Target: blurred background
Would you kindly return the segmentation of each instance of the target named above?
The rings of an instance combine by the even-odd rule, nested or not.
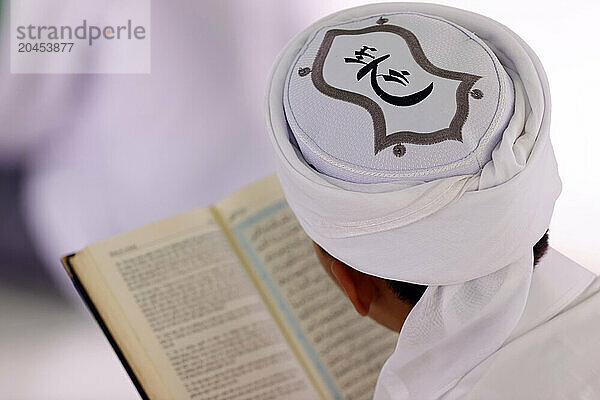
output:
[[[138,399],[137,394],[105,338],[73,290],[59,262],[60,257],[90,243],[178,212],[208,205],[244,185],[274,171],[264,123],[263,100],[266,80],[276,54],[294,34],[326,14],[366,2],[319,0],[287,1],[278,0],[230,1],[152,0],[151,75],[22,75],[10,73],[8,0],[0,1],[0,399]],[[495,18],[519,34],[535,50],[544,65],[550,81],[553,106],[551,135],[564,185],[549,232],[551,245],[595,272],[600,273],[600,249],[597,232],[600,222],[600,186],[598,109],[600,86],[597,17],[600,13],[599,1],[546,2],[505,0],[501,2],[463,1],[437,1],[444,4],[467,9]],[[89,2],[90,14],[102,15],[103,1]],[[32,12],[62,12],[55,2],[47,2],[49,9]]]

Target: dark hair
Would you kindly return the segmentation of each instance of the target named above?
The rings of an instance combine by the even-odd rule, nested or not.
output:
[[[419,301],[427,287],[427,286],[392,280],[385,279],[387,285],[399,299],[412,305],[414,305]],[[533,246],[534,260],[534,266],[537,265],[542,256],[546,253],[549,245],[549,236],[548,234],[549,230],[547,230],[540,240]]]

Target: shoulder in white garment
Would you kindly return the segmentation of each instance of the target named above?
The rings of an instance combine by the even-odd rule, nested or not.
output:
[[[600,278],[550,247],[549,252],[543,257],[535,271],[529,298],[522,318],[514,332],[503,347],[464,377],[446,399],[487,399],[485,400],[506,399],[576,399],[585,400],[600,399],[600,302]]]

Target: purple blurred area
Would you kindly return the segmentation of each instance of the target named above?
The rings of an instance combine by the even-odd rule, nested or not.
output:
[[[8,0],[0,2],[0,399],[134,399],[138,397],[116,357],[73,290],[59,262],[60,257],[90,243],[182,211],[211,204],[244,185],[273,172],[272,156],[264,122],[264,95],[266,81],[276,55],[292,36],[319,18],[335,11],[364,3],[357,1],[283,1],[277,0],[151,1],[151,74],[141,75],[40,75],[10,74]],[[563,78],[575,67],[587,77],[588,93],[600,90],[597,72],[600,62],[596,55],[580,52],[582,59],[562,58],[558,49],[565,46],[591,47],[595,24],[584,24],[600,11],[595,3],[573,3],[568,28],[584,38],[579,45],[570,42],[562,7],[539,2],[503,2],[439,1],[491,16],[518,32],[532,45],[546,66],[553,92],[553,141],[565,186],[553,223],[553,245],[590,268],[600,269],[600,258],[591,233],[578,236],[581,227],[600,223],[598,208],[600,175],[591,149],[600,146],[598,136],[589,133],[594,123],[585,110],[594,111],[592,104],[581,99],[582,92]],[[89,17],[103,17],[104,1],[89,2]],[[62,12],[59,0],[31,13]],[[571,130],[570,138],[561,137],[558,132]],[[560,20],[560,28],[552,28]]]

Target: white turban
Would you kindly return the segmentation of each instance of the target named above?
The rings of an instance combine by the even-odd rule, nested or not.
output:
[[[327,16],[293,38],[276,60],[268,85],[266,102],[267,122],[276,156],[277,173],[288,202],[307,234],[332,255],[352,267],[367,274],[389,279],[427,285],[427,290],[408,316],[400,333],[396,350],[382,368],[374,399],[416,399],[455,398],[451,391],[461,377],[499,348],[508,337],[521,317],[529,290],[533,268],[533,246],[543,236],[549,225],[555,201],[561,192],[561,183],[549,135],[550,115],[550,96],[546,75],[538,58],[525,42],[505,26],[489,18],[468,11],[433,4],[415,3],[383,3],[349,9]],[[288,73],[309,40],[324,29],[348,22],[382,18],[392,24],[396,15],[415,13],[438,17],[472,32],[490,47],[509,75],[514,86],[514,111],[491,153],[489,160],[476,171],[429,180],[389,179],[374,183],[359,183],[341,179],[319,172],[309,165],[296,145],[290,141],[291,127],[285,112],[284,95]]]

